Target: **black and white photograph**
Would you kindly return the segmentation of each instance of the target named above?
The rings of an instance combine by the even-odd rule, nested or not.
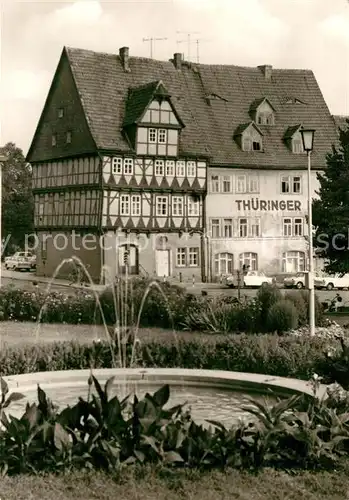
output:
[[[0,0],[0,500],[328,500],[349,500],[349,0]]]

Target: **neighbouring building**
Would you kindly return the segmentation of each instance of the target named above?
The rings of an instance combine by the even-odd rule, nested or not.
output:
[[[317,189],[316,172],[325,168],[325,156],[337,139],[337,129],[312,72],[304,70],[278,70],[266,65],[254,68],[187,63],[178,53],[168,62],[130,56],[128,47],[122,47],[116,55],[78,49],[64,48],[27,157],[33,168],[33,189],[35,201],[35,226],[39,242],[37,269],[39,274],[52,275],[63,260],[75,255],[81,259],[96,280],[105,268],[112,278],[127,271],[133,274],[201,280],[215,279],[247,263],[251,268],[272,272],[303,270],[306,265],[307,161],[302,149],[299,129],[304,126],[316,129],[314,151],[312,155],[313,193]],[[68,273],[68,265],[62,265],[60,275]]]

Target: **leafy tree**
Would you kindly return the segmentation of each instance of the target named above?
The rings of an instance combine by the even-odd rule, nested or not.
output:
[[[32,178],[31,167],[26,161],[22,151],[14,143],[10,142],[0,149],[0,154],[7,156],[8,160],[3,164],[2,187],[2,238],[6,243],[6,247],[2,249],[6,254],[14,250],[18,247],[23,248],[25,240],[25,235],[32,233],[34,220],[34,205],[31,187]]]
[[[340,144],[338,148],[332,145],[332,152],[327,155],[327,166],[325,172],[316,174],[320,184],[320,188],[318,192],[319,198],[313,201],[312,207],[313,223],[316,229],[314,240],[314,247],[317,251],[318,256],[326,260],[324,271],[331,273],[349,273],[349,120],[347,120],[347,128],[339,130],[339,136]]]

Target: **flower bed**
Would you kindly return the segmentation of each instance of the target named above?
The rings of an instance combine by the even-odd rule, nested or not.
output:
[[[273,332],[281,333],[304,326],[307,322],[307,295],[301,292],[289,293],[283,298],[279,289],[272,286],[262,287],[255,298],[239,302],[236,298],[223,296],[216,298],[194,296],[186,292],[183,288],[165,283],[160,284],[137,278],[126,283],[121,281],[115,288],[108,288],[97,297],[89,291],[80,291],[72,296],[56,292],[46,294],[38,289],[31,292],[10,288],[0,289],[0,320],[37,321],[48,323],[87,324],[106,323],[111,326],[117,323],[133,325],[139,321],[140,327],[174,328],[178,330],[200,331],[214,333],[246,332],[250,333]],[[319,326],[323,320],[322,309],[317,300],[316,321]]]
[[[228,467],[255,471],[264,467],[316,469],[334,469],[349,453],[349,419],[348,406],[337,412],[337,400],[332,395],[324,401],[316,397],[316,380],[314,380],[314,397],[304,395],[296,396],[280,401],[272,406],[251,401],[244,409],[251,415],[252,419],[240,422],[228,429],[220,423],[209,421],[211,425],[208,429],[194,422],[184,404],[171,408],[165,408],[170,396],[170,388],[166,384],[152,395],[146,394],[142,400],[128,397],[121,400],[112,392],[113,378],[107,381],[104,388],[91,373],[88,386],[95,389],[96,395],[91,392],[86,400],[82,398],[73,406],[60,410],[53,405],[42,389],[38,386],[38,403],[28,404],[22,418],[8,417],[2,410],[10,411],[11,404],[24,398],[20,393],[9,393],[5,380],[1,379],[1,398],[0,407],[2,427],[0,431],[0,468],[3,474],[36,474],[49,471],[59,472],[75,469],[100,469],[112,472],[124,465],[137,464],[160,464],[171,466],[208,469]]]

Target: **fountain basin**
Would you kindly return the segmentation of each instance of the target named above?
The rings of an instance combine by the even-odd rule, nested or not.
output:
[[[249,404],[249,397],[260,401],[266,399],[270,403],[275,402],[278,397],[284,398],[296,394],[312,394],[311,386],[307,382],[295,379],[247,373],[211,370],[205,370],[170,368],[135,369],[131,368],[93,369],[93,374],[102,385],[111,377],[115,377],[115,393],[122,397],[135,392],[141,397],[147,392],[152,393],[165,384],[169,384],[171,396],[168,404],[173,405],[187,402],[191,408],[194,420],[201,423],[206,419],[218,420],[226,424],[233,424],[240,417],[248,416],[240,408],[244,405]],[[88,390],[88,380],[91,370],[67,370],[69,371],[41,372],[4,377],[11,391],[20,392],[25,395],[25,399],[10,406],[8,413],[17,416],[23,412],[27,402],[37,401],[37,384],[45,391],[50,399],[62,409],[68,405],[72,406],[77,402],[79,396],[86,398]],[[326,391],[326,386],[321,386],[319,393],[320,398]]]

